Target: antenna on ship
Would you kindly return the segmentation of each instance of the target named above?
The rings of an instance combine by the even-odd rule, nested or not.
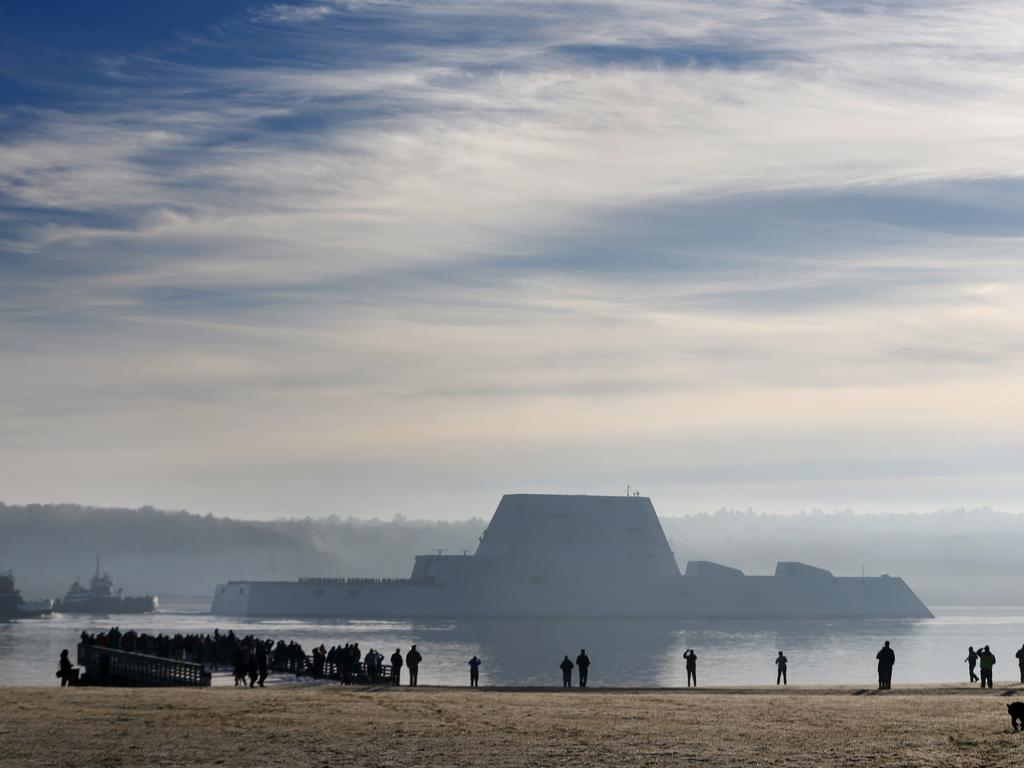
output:
[[[631,486],[627,484],[627,488],[626,495],[627,497],[631,496]]]
[[[443,555],[446,550],[444,549],[437,549],[433,550],[440,556],[441,555]]]

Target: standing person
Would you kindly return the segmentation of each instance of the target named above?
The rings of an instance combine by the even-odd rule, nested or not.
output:
[[[400,685],[400,674],[403,663],[403,658],[400,649],[396,649],[390,658],[391,664],[391,680],[392,686],[397,687]]]
[[[268,657],[267,644],[261,641],[257,643],[256,652],[256,657],[258,673],[258,686],[263,688],[268,675]]]
[[[240,685],[245,686],[246,666],[246,660],[244,650],[240,642],[236,642],[233,653],[233,668],[234,684],[236,687]]]
[[[895,662],[895,655],[888,640],[886,640],[882,649],[876,655],[878,663],[879,689],[891,689],[892,668]]]
[[[581,649],[580,653],[576,660],[576,666],[578,669],[579,687],[583,688],[587,687],[588,671],[591,662],[587,654],[585,649]]]
[[[1014,655],[1017,659],[1020,672],[1020,679],[1022,684],[1024,684],[1024,644]]]
[[[993,667],[996,662],[996,658],[987,645],[986,645],[979,654],[980,676],[981,676],[980,687],[985,688],[987,683],[987,688],[992,689]]]
[[[422,660],[422,656],[417,650],[416,645],[412,645],[410,651],[406,654],[405,661],[409,675],[409,685],[413,687],[417,686],[418,680],[418,666]]]
[[[563,680],[563,688],[571,688],[571,683],[572,671],[574,667],[573,662],[569,659],[568,655],[565,655],[560,665],[560,668],[562,672]]]
[[[74,671],[73,666],[69,659],[69,651],[65,649],[60,653],[59,668],[56,676],[61,679],[61,687],[71,686],[74,676]]]
[[[249,652],[246,662],[246,669],[249,680],[248,688],[254,688],[259,675],[258,664],[255,651],[253,650]]]
[[[782,650],[780,650],[776,659],[775,660],[777,667],[777,686],[781,683],[788,686],[787,673],[787,657],[784,655]]]
[[[968,664],[969,670],[969,682],[973,683],[978,682],[979,679],[975,671],[978,660],[978,655],[974,650],[973,646],[969,646],[968,654],[964,661]]]
[[[481,662],[475,654],[469,661],[468,664],[470,667],[470,687],[478,688],[479,674],[479,669]]]
[[[693,649],[688,649],[684,652],[683,657],[686,661],[685,663],[687,675],[687,687],[691,687],[691,682],[694,687],[697,687],[696,666],[697,656]]]

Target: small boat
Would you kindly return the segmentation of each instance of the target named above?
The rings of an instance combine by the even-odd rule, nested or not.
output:
[[[103,614],[119,614],[124,613],[133,614],[155,612],[159,606],[157,596],[129,597],[123,596],[123,590],[115,587],[114,582],[109,573],[100,571],[100,560],[97,554],[95,572],[87,588],[83,587],[77,578],[63,598],[54,609],[62,613]]]
[[[53,600],[25,601],[16,587],[15,575],[10,571],[0,572],[0,618],[6,619],[19,618],[31,618],[48,615],[53,611]]]

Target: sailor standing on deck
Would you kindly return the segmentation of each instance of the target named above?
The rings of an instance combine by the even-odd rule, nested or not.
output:
[[[400,678],[401,668],[403,664],[403,658],[399,648],[390,656],[391,665],[391,685],[396,687],[400,685]]]

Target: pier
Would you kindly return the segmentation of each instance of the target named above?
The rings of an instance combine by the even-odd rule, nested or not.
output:
[[[92,644],[80,643],[77,648],[78,664],[86,670],[82,680],[83,685],[118,686],[191,687],[211,686],[212,676],[204,665],[140,653],[111,649]]]

